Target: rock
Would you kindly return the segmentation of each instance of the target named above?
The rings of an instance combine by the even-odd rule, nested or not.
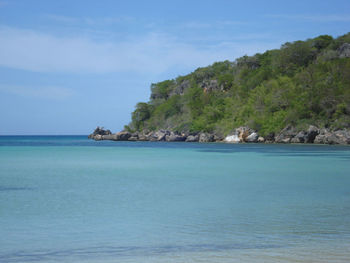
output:
[[[306,133],[306,136],[304,141],[306,142],[304,143],[313,143],[316,137],[319,133],[320,132],[318,128],[312,125],[310,125]]]
[[[99,140],[103,140],[103,139],[102,135],[98,134],[94,136],[93,139],[99,141]]]
[[[196,135],[191,135],[187,136],[186,141],[187,142],[198,142],[199,140],[199,135],[198,134]]]
[[[119,141],[126,141],[131,137],[131,133],[126,131],[123,131],[119,132],[115,134],[116,136],[116,140]]]
[[[224,138],[224,142],[232,143],[249,142],[257,142],[259,137],[259,135],[253,130],[248,127],[242,126],[243,127],[236,128],[233,132],[233,133],[229,135]]]
[[[145,141],[156,141],[156,137],[153,136],[154,133],[153,132],[149,132],[147,133],[143,133],[143,135],[145,139]]]
[[[275,134],[274,133],[270,133],[266,136],[265,137],[265,143],[273,143],[275,139]]]
[[[118,139],[117,140],[117,135],[115,134],[111,134],[107,135],[102,135],[102,139],[105,140],[113,140],[117,141]]]
[[[105,135],[110,135],[112,134],[110,130],[106,130],[102,127],[97,127],[93,132],[93,133],[88,136],[88,138],[97,140],[101,140],[103,139],[102,136]],[[101,136],[96,136],[99,135]]]
[[[255,132],[252,133],[248,136],[247,136],[245,140],[247,142],[251,142],[253,143],[257,142],[259,137],[257,133]]]
[[[189,80],[185,80],[180,83],[176,85],[172,91],[170,91],[169,95],[170,97],[174,95],[183,95],[186,89],[188,89],[190,86],[190,82]]]
[[[234,134],[235,135],[230,135],[226,137],[225,136],[224,142],[231,143],[239,143],[240,141],[240,137],[239,139],[238,135]]]
[[[157,131],[151,135],[151,139],[149,140],[154,141],[164,141],[166,140],[166,136],[171,134],[170,133],[170,132],[166,130],[160,130],[158,131]]]
[[[149,136],[148,136],[144,134],[138,134],[138,141],[149,141]]]
[[[214,140],[214,135],[207,133],[200,133],[199,138],[199,142],[213,142]]]
[[[133,132],[135,133],[132,133],[128,140],[129,141],[138,141],[139,139],[139,133],[137,132]]]
[[[321,129],[319,134],[315,137],[314,143],[321,144],[350,144],[350,131],[349,131],[345,129],[332,132],[326,129]]]
[[[327,138],[331,136],[331,133],[326,129],[321,129],[319,133],[320,134],[316,136],[314,142],[316,144],[327,144]]]
[[[302,132],[299,132],[296,136],[291,139],[291,143],[304,143],[306,141],[307,133],[304,131],[300,131]]]
[[[206,81],[202,82],[201,87],[206,94],[206,92],[219,91],[223,91],[223,85],[219,85],[218,81],[216,80],[208,80],[210,81]]]
[[[250,136],[253,132],[254,134],[254,131],[248,127],[242,126],[243,127],[238,127],[240,128],[235,129],[234,134],[238,136],[240,140],[240,142],[245,142],[248,136]]]
[[[337,139],[337,143],[340,144],[350,144],[350,131],[348,131],[344,129],[342,130],[338,130],[334,132],[334,134]]]
[[[258,140],[257,142],[261,143],[265,142],[265,138],[261,136],[260,137],[259,135]]]
[[[288,143],[292,140],[291,139],[297,135],[295,128],[290,125],[288,125],[282,130],[281,131],[275,138],[275,142],[280,143]]]
[[[169,142],[173,142],[184,141],[186,140],[186,136],[181,134],[182,135],[178,134],[174,133],[175,132],[170,132],[170,135],[166,135],[166,141]]]
[[[350,56],[350,43],[345,43],[341,45],[338,50],[339,58],[349,58]]]
[[[285,138],[283,139],[282,139],[278,142],[281,143],[290,143],[291,142],[291,138]]]

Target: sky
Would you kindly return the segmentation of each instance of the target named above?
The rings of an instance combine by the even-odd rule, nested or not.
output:
[[[280,1],[242,0],[160,1],[155,0],[141,1],[101,0],[97,1],[79,0],[72,1],[60,0],[0,0],[0,135],[67,135],[90,134],[96,126],[102,126],[115,132],[119,131],[130,122],[131,114],[137,102],[149,100],[151,83],[173,78],[190,73],[199,67],[207,66],[217,61],[232,60],[244,55],[251,55],[280,47],[283,43],[310,38],[326,34],[337,37],[350,31],[350,0],[318,1]]]

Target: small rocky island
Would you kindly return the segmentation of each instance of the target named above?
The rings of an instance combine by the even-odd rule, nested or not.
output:
[[[291,126],[284,128],[280,133],[276,134],[272,133],[265,137],[259,136],[258,132],[248,127],[240,127],[234,130],[228,135],[224,137],[209,133],[180,133],[167,130],[135,132],[122,131],[114,134],[109,130],[98,127],[87,137],[98,141],[102,140],[123,141],[148,141],[159,142],[163,141],[170,142],[198,142],[205,143],[212,142],[235,143],[303,143],[326,144],[337,144],[346,145],[350,144],[350,131],[346,129],[331,131],[325,128],[321,129],[314,126],[310,125],[308,129],[299,131],[295,128]]]

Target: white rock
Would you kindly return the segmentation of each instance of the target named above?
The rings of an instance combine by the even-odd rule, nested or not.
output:
[[[254,132],[252,133],[246,138],[246,142],[256,142],[258,141],[258,137],[259,137],[257,133]]]
[[[230,135],[226,137],[225,137],[224,141],[230,143],[239,143],[240,141],[239,137],[237,136],[239,135]]]

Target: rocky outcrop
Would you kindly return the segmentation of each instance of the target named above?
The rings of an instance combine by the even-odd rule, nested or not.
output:
[[[150,138],[148,139],[151,141],[164,141],[166,140],[166,136],[169,136],[170,134],[170,132],[166,130],[161,130],[154,132],[149,135]]]
[[[199,142],[205,143],[208,142],[214,142],[214,136],[213,134],[205,133],[200,133],[199,136]]]
[[[252,133],[248,136],[246,137],[245,141],[248,142],[254,143],[258,142],[259,135],[257,134],[259,133],[254,132]]]
[[[177,85],[175,87],[170,93],[169,96],[178,95],[183,95],[186,89],[188,89],[190,86],[190,82],[189,80],[185,80],[183,81]]]
[[[290,125],[288,125],[288,126],[281,130],[281,132],[276,136],[274,141],[277,143],[290,143],[293,137],[295,137],[297,134],[297,132],[295,128]]]
[[[344,130],[339,130],[332,132],[326,129],[321,129],[319,134],[316,137],[314,141],[314,143],[319,144],[350,144],[350,131],[348,130],[342,129]]]
[[[240,137],[239,139],[238,135],[234,134],[232,135],[228,135],[230,136],[225,137],[224,142],[231,143],[240,143]]]
[[[120,132],[115,134],[117,142],[118,141],[126,141],[131,137],[131,133],[126,131],[122,131]]]
[[[96,140],[106,140],[123,141],[127,141],[132,135],[130,132],[124,131],[118,133],[112,134],[113,133],[109,130],[106,130],[102,128],[98,127],[97,127],[92,134],[89,135],[88,138]]]
[[[199,140],[199,135],[197,134],[195,135],[188,135],[186,139],[186,142],[198,142]]]
[[[215,80],[211,80],[205,81],[201,84],[201,87],[205,93],[206,92],[219,91],[217,90],[222,91],[223,89],[223,85],[219,85],[218,81],[214,79]]]
[[[99,127],[99,125],[93,132],[93,133],[88,136],[88,138],[95,139],[94,137],[95,137],[100,140],[101,140],[103,135],[108,135],[112,134],[110,130],[106,130],[102,127]]]
[[[248,127],[243,126],[243,127],[236,128],[231,134],[225,137],[224,141],[230,143],[235,143],[250,142],[254,142],[254,143],[258,141],[259,136],[257,132],[253,130]]]
[[[277,143],[313,143],[316,137],[319,133],[319,129],[317,127],[310,125],[307,131],[299,131],[295,128],[290,125],[289,125],[283,129],[275,138],[274,141]]]
[[[187,137],[183,134],[179,134],[172,132],[171,131],[169,135],[166,135],[166,141],[169,142],[174,142],[185,141]]]
[[[328,144],[350,144],[350,131],[346,129],[332,131],[328,129],[320,129],[315,126],[310,125],[307,130],[297,130],[294,126],[289,125],[276,135],[274,134],[270,134],[264,137],[259,136],[258,132],[245,126],[239,127],[233,130],[228,136],[224,137],[210,133],[189,134],[170,131],[169,130],[149,131],[137,132],[131,133],[127,131],[123,131],[112,134],[110,130],[106,130],[102,128],[98,127],[87,137],[98,141],[102,140],[125,141],[151,141],[158,142],[162,141],[173,142],[199,142],[203,143],[208,142],[244,143],[305,143]]]
[[[341,45],[338,50],[339,58],[349,58],[350,56],[350,43],[345,43]]]

